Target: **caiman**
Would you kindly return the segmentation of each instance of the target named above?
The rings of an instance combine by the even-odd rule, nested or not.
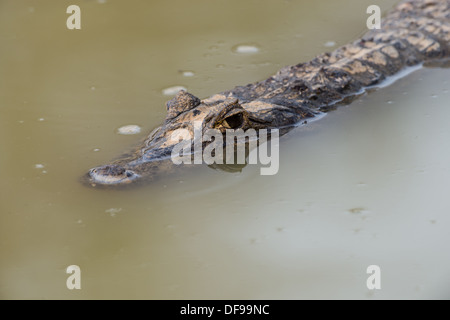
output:
[[[361,38],[330,53],[321,54],[309,62],[283,68],[266,80],[242,86],[216,94],[202,100],[183,90],[167,103],[167,115],[164,123],[153,131],[137,149],[108,164],[91,169],[84,177],[84,182],[93,186],[124,185],[149,180],[176,167],[169,158],[175,142],[170,138],[175,129],[186,128],[192,133],[194,121],[201,121],[203,131],[213,128],[225,133],[225,129],[263,129],[286,128],[311,121],[362,94],[370,87],[381,85],[383,81],[410,67],[423,65],[425,63],[445,61],[450,55],[450,0],[407,0],[401,2],[385,16],[379,29],[370,30]]]

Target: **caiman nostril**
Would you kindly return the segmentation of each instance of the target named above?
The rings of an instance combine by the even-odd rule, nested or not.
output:
[[[118,176],[123,175],[126,171],[126,169],[124,167],[116,165],[109,165],[105,166],[103,170],[104,170],[105,174],[116,176]]]

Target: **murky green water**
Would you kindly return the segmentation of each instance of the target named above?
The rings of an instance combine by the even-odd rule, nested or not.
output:
[[[163,89],[181,85],[198,96],[205,97],[233,86],[264,79],[285,65],[301,62],[354,39],[364,32],[367,6],[374,1],[243,1],[25,1],[4,0],[0,2],[0,125],[1,131],[0,230],[0,297],[6,299],[53,298],[240,299],[355,298],[449,298],[450,262],[448,251],[450,221],[448,195],[450,184],[449,69],[423,69],[330,114],[320,121],[292,131],[280,140],[280,172],[274,176],[259,176],[259,166],[248,166],[240,173],[227,173],[202,167],[139,189],[118,192],[88,189],[77,181],[88,168],[106,162],[126,150],[163,120],[165,113]],[[66,7],[77,3],[82,9],[82,30],[66,29]],[[373,264],[381,266],[382,290],[371,291],[366,288],[366,268]],[[82,272],[82,290],[66,289],[66,266],[79,265]],[[131,124],[142,126],[141,134],[128,136],[116,134],[118,127]],[[236,45],[257,46],[258,52],[236,53]],[[376,1],[385,11],[395,2]]]

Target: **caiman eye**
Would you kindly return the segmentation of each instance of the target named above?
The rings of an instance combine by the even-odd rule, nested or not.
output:
[[[237,113],[228,117],[223,120],[223,125],[228,128],[232,129],[236,129],[241,128],[244,122],[244,118],[242,113]]]

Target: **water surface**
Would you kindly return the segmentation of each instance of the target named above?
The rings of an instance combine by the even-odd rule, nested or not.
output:
[[[127,191],[93,190],[80,185],[79,178],[90,167],[104,163],[128,149],[164,120],[167,89],[182,86],[202,98],[238,85],[265,79],[283,66],[304,61],[353,40],[365,32],[366,7],[374,1],[219,1],[77,1],[82,11],[82,30],[70,31],[65,27],[66,9],[73,1],[5,1],[0,2],[0,123],[1,127],[0,234],[0,297],[6,299],[70,299],[113,298],[166,299],[449,298],[450,260],[448,249],[450,221],[448,195],[450,184],[449,69],[421,69],[385,88],[377,90],[307,126],[292,131],[280,140],[280,172],[274,176],[259,176],[259,166],[248,166],[240,173],[227,173],[204,167],[164,179],[144,187]],[[382,269],[382,290],[371,291],[366,288],[366,267],[375,263]],[[75,264],[82,268],[82,289],[71,291],[66,288],[66,267]],[[137,135],[118,135],[118,128],[135,124],[142,129]],[[395,1],[377,1],[385,13]]]

